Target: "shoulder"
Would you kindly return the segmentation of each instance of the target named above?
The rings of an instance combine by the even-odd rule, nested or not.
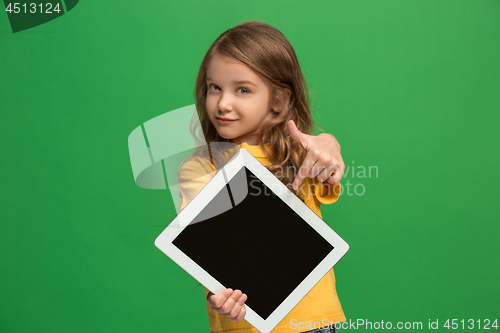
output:
[[[213,177],[215,173],[209,160],[201,157],[191,157],[183,164],[178,168],[178,186],[180,197],[179,206],[181,211],[186,206]]]
[[[192,180],[212,173],[214,170],[211,163],[208,159],[201,157],[191,157],[180,166],[179,165],[178,172],[178,182],[180,183]]]

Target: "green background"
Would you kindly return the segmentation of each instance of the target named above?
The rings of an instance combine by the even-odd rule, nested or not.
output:
[[[1,130],[0,332],[209,332],[202,287],[153,245],[153,241],[177,214],[168,191],[145,190],[134,185],[126,138],[141,123],[166,112],[194,103],[193,89],[199,65],[208,47],[221,32],[247,19],[260,20],[278,27],[294,46],[311,91],[314,120],[339,140],[347,170],[342,184],[357,184],[360,195],[344,193],[336,204],[321,207],[324,219],[350,244],[350,251],[335,265],[338,292],[347,318],[378,322],[419,321],[438,320],[442,330],[445,319],[500,319],[499,215],[498,192],[500,84],[500,0],[376,0],[277,1],[81,1],[71,12],[40,26],[13,35],[5,12],[0,15],[0,90]],[[221,254],[243,248],[236,234],[233,240],[213,239]],[[362,167],[377,166],[378,173],[362,179],[356,172]],[[227,263],[244,272],[244,263]]]

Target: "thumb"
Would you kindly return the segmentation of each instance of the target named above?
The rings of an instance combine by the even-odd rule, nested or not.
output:
[[[295,124],[293,120],[289,120],[287,124],[289,132],[292,138],[296,141],[307,151],[308,135],[301,132],[300,131]]]

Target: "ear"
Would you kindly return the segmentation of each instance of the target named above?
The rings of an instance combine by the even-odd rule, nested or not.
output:
[[[272,107],[272,110],[277,113],[279,113],[283,110],[285,106],[287,106],[290,100],[291,92],[291,88],[283,88],[278,94],[278,96],[276,96],[275,101]]]
[[[291,88],[286,88],[285,91],[285,105],[289,105],[288,104],[290,100],[291,92]]]

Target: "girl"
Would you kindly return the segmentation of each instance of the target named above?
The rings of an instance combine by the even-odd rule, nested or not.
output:
[[[286,37],[274,27],[258,21],[246,21],[220,35],[209,49],[202,62],[197,79],[195,93],[197,109],[206,142],[230,142],[246,149],[263,164],[319,216],[321,203],[330,204],[338,199],[340,192],[340,182],[344,167],[340,153],[340,147],[332,135],[324,133],[317,136],[310,135],[313,123],[308,103],[307,88],[295,52]],[[332,268],[319,282],[275,328],[272,332],[336,332],[333,324],[346,320],[336,293],[334,272]],[[244,320],[246,311],[245,303],[247,296],[238,290],[227,289],[217,296],[205,289],[207,300],[207,308],[211,332],[232,332],[236,333],[259,332]],[[182,209],[208,179],[196,176],[214,171],[213,163],[206,159],[192,159],[180,168],[179,179]],[[225,240],[217,244],[214,240],[214,248],[222,253],[238,249],[237,244],[229,247]],[[318,323],[330,326],[319,331]]]

